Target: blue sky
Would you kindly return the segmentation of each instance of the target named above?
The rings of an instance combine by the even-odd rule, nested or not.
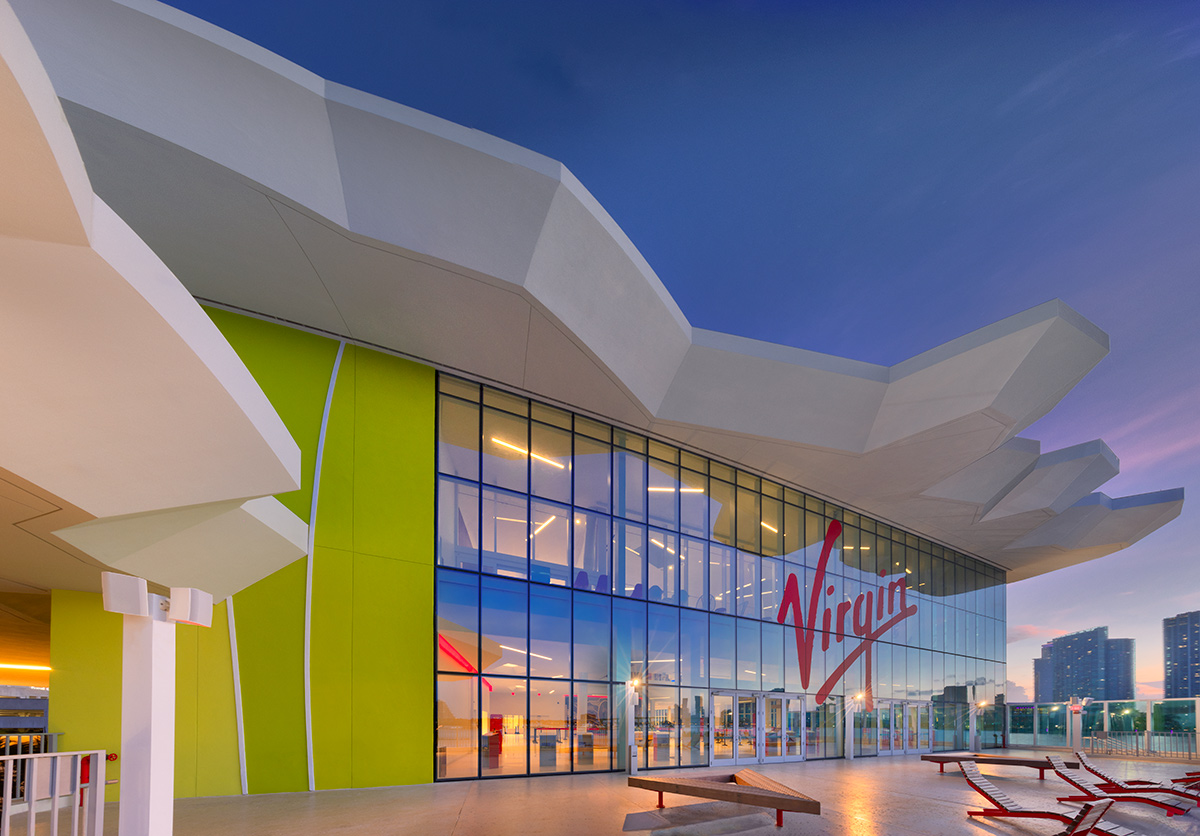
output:
[[[1024,434],[1043,441],[1043,452],[1102,437],[1122,460],[1122,474],[1101,490],[1119,496],[1179,486],[1194,490],[1200,470],[1200,52],[1200,7],[1193,2],[953,2],[949,3],[632,0],[546,2],[302,0],[174,0],[170,4],[224,27],[329,78],[510,140],[562,161],[601,202],[651,264],[694,325],[888,365],[1057,296],[1110,333],[1113,353],[1052,412]],[[1108,624],[1112,636],[1137,638],[1139,689],[1150,697],[1161,684],[1161,618],[1200,607],[1199,516],[1187,505],[1181,519],[1125,552],[1009,588],[1009,678],[1029,688],[1038,644],[1058,634]]]

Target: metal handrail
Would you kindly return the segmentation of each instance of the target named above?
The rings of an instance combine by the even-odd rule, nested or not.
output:
[[[104,823],[105,751],[98,750],[81,752],[16,754],[0,756],[0,836],[12,836],[14,819],[22,820],[27,833],[34,833],[42,813],[48,813],[50,833],[58,833],[60,816],[70,810],[70,833],[74,836],[102,836]],[[82,780],[82,771],[86,762],[88,779]]]

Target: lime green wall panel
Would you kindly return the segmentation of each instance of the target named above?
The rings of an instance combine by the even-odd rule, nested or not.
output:
[[[351,613],[354,607],[354,562],[352,552],[318,547],[315,551],[311,630],[311,668],[315,782],[317,789],[344,788],[352,785],[351,727],[352,661],[353,638]]]
[[[244,734],[249,792],[256,793],[304,791],[308,788],[303,677],[303,649],[306,561],[303,557],[234,596],[243,710]]]
[[[195,794],[200,797],[237,794],[241,792],[232,664],[226,603],[222,602],[214,607],[212,627],[206,628],[184,625],[177,626],[177,633],[192,632],[196,638],[197,698],[195,768],[196,781]],[[176,797],[182,797],[177,788]]]
[[[349,551],[353,549],[354,490],[354,474],[357,467],[356,454],[357,449],[355,418],[357,413],[356,360],[360,352],[353,346],[347,345],[344,351],[327,422],[318,508],[319,520],[314,534],[316,546],[335,548]]]
[[[355,555],[354,663],[354,685],[352,695],[353,787],[366,787],[429,782],[432,778],[433,733],[432,672],[432,595],[433,568],[407,562],[366,555]]]
[[[338,346],[337,341],[274,323],[215,309],[207,308],[207,313],[251,372],[301,450],[302,484],[300,490],[276,496],[286,507],[306,522],[310,516],[311,494],[317,442],[328,384]]]
[[[355,456],[355,482],[354,549],[359,553],[394,557],[432,566],[434,552],[433,531],[435,480],[435,373],[431,368],[374,351],[359,350],[357,367],[356,446],[371,453]]]
[[[122,616],[104,611],[100,594],[53,589],[51,600],[51,660],[50,687],[51,691],[50,730],[65,733],[59,740],[60,751],[101,750],[120,753]],[[120,760],[107,763],[107,778],[120,778]],[[119,785],[114,784],[106,788],[106,801],[117,801]]]
[[[198,640],[197,629],[177,624],[176,632],[175,780],[174,792],[176,798],[196,797],[197,776],[196,769],[198,740],[197,719],[199,696],[197,692],[198,675]]]

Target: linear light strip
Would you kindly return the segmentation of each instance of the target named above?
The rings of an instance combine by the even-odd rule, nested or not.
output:
[[[239,662],[233,597],[229,595],[226,599],[227,611],[227,619],[230,645],[235,707],[235,719],[237,736],[241,794],[248,795],[248,780],[246,763],[243,712]]]
[[[315,791],[315,773],[312,714],[311,671],[311,621],[315,536],[323,455],[330,412],[337,379],[346,343],[341,339],[330,376],[319,432],[315,461],[308,532],[304,624],[304,698],[308,788],[310,792]]]
[[[491,437],[491,441],[497,444],[515,451],[523,455],[528,455],[536,459],[559,469],[565,469],[565,465],[541,455],[526,450],[518,446],[495,437]]]

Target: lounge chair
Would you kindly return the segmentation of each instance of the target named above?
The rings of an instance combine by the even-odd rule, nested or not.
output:
[[[1186,813],[1191,808],[1173,799],[1169,794],[1154,792],[1106,792],[1094,784],[1081,773],[1068,769],[1059,755],[1050,755],[1049,759],[1054,766],[1056,774],[1079,791],[1081,795],[1059,797],[1057,801],[1090,802],[1108,798],[1115,801],[1144,803],[1164,810],[1168,817]]]
[[[1190,788],[1188,784],[1174,781],[1159,782],[1144,780],[1134,780],[1124,781],[1117,779],[1090,760],[1088,756],[1082,752],[1075,752],[1078,760],[1086,770],[1100,779],[1097,785],[1103,790],[1111,793],[1132,792],[1155,792],[1171,794],[1200,804],[1200,790]]]
[[[993,806],[982,810],[968,810],[968,817],[988,817],[1053,819],[1069,825],[1065,833],[1073,833],[1070,827],[1078,816],[1073,817],[1061,811],[1030,808],[1020,805],[996,787],[981,773],[977,764],[971,761],[965,761],[958,764],[969,785]],[[1110,836],[1136,836],[1134,831],[1116,824],[1100,822],[1092,825],[1092,831]]]

